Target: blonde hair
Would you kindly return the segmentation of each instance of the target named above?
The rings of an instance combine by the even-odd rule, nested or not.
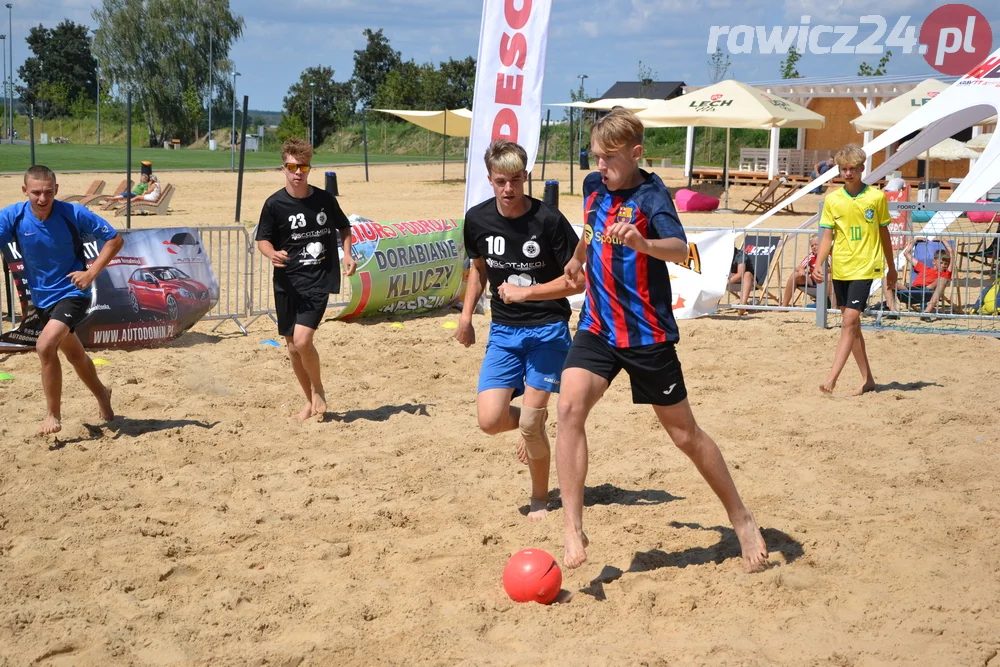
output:
[[[497,173],[510,174],[523,172],[526,168],[527,162],[527,154],[523,147],[516,143],[503,139],[497,139],[490,144],[485,153],[484,158],[489,174]]]
[[[848,166],[855,166],[866,163],[866,155],[862,148],[856,144],[847,144],[840,149],[834,157],[836,165],[841,168]]]
[[[281,151],[281,157],[283,161],[288,157],[293,157],[301,163],[310,163],[313,156],[313,148],[311,144],[297,137],[291,137],[282,144]]]
[[[644,126],[634,113],[620,106],[615,106],[609,113],[595,123],[591,132],[592,140],[606,152],[611,153],[619,151],[625,148],[643,144]]]

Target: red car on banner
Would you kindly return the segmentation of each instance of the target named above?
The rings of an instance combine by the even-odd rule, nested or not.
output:
[[[205,308],[210,302],[210,292],[207,286],[193,279],[178,268],[169,266],[142,267],[133,272],[127,283],[129,298],[133,312],[148,311],[166,314],[170,320],[176,320],[181,312],[190,312]]]

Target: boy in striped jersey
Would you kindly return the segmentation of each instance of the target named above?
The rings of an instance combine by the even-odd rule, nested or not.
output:
[[[740,498],[718,446],[695,422],[674,345],[680,339],[672,311],[672,300],[667,261],[682,263],[688,258],[689,247],[668,190],[658,176],[641,171],[637,165],[642,156],[643,126],[633,113],[617,107],[593,126],[591,147],[599,169],[584,181],[585,229],[573,259],[565,266],[565,276],[574,285],[586,284],[586,295],[578,329],[564,367],[558,410],[556,462],[564,509],[564,565],[573,569],[586,561],[587,540],[582,523],[584,485],[587,471],[587,438],[584,426],[589,413],[621,369],[629,374],[634,404],[649,404],[677,447],[690,457],[724,506],[741,545],[744,567],[749,571],[762,569],[767,558],[767,548],[753,517]]]

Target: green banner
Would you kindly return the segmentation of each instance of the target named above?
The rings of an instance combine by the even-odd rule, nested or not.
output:
[[[346,319],[379,314],[424,312],[448,306],[456,300],[462,287],[465,256],[462,219],[445,219],[383,223],[364,221],[352,223],[352,254],[358,266],[355,275],[349,278],[351,289],[351,300],[336,318]]]

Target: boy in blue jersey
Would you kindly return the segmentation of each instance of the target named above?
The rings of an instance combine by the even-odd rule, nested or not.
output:
[[[672,299],[667,262],[685,263],[690,250],[670,195],[658,176],[639,170],[638,163],[642,156],[643,125],[634,114],[618,106],[593,126],[592,149],[599,172],[588,175],[584,183],[585,229],[573,259],[565,266],[565,276],[574,285],[586,284],[586,295],[578,329],[564,367],[558,409],[556,463],[564,510],[564,565],[573,569],[586,561],[588,541],[583,529],[583,499],[587,465],[586,417],[622,369],[630,376],[633,404],[649,404],[676,446],[688,456],[722,502],[739,539],[744,567],[749,571],[762,570],[767,558],[767,548],[751,512],[744,506],[718,446],[695,422],[674,345],[680,339],[672,311]]]
[[[41,319],[41,333],[35,346],[41,363],[42,384],[47,406],[47,414],[38,431],[43,436],[61,431],[61,405],[62,375],[58,352],[62,351],[81,379],[98,400],[100,417],[106,421],[114,418],[110,390],[100,381],[94,365],[74,331],[88,316],[91,303],[91,286],[98,275],[119,252],[125,241],[105,220],[81,206],[55,200],[58,190],[55,174],[45,166],[34,166],[26,171],[22,188],[29,201],[8,205],[0,211],[0,243],[17,242],[24,264],[24,275],[31,293],[31,300]],[[85,233],[106,241],[99,255],[88,269],[83,254],[80,238]]]

